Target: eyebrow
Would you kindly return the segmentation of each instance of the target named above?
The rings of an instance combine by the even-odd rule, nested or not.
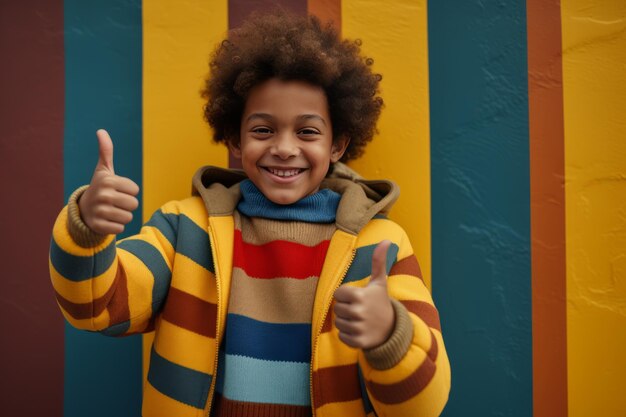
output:
[[[271,121],[275,120],[274,119],[274,117],[272,115],[265,113],[253,113],[246,118],[246,122],[256,118],[259,118]]]
[[[298,119],[303,120],[316,119],[320,121],[326,126],[326,123],[324,119],[320,116],[315,114],[304,114],[299,116],[298,115]]]
[[[276,119],[271,114],[265,113],[253,113],[246,118],[246,122],[258,118],[270,121],[274,121]],[[298,120],[304,120],[315,119],[321,121],[325,126],[327,125],[325,121],[321,116],[314,114],[304,114],[297,117]]]

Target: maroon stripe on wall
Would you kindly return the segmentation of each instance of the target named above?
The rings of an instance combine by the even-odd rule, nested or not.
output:
[[[0,82],[2,97],[0,101],[0,187],[2,191],[1,226],[4,243],[2,251],[2,292],[0,306],[0,326],[4,335],[4,343],[0,343],[0,367],[5,386],[0,405],[3,415],[38,415],[61,416],[63,401],[64,324],[55,299],[48,272],[48,250],[53,222],[63,203],[63,160],[62,156],[64,95],[63,4],[62,0],[34,0],[26,2],[0,2],[0,56],[2,60]]]
[[[229,0],[228,5],[228,9],[229,29],[233,29],[239,27],[244,21],[248,15],[254,11],[266,11],[271,10],[276,7],[280,7],[284,9],[303,16],[307,14],[307,0]],[[233,157],[232,153],[229,152],[229,168],[242,168],[240,160]]]

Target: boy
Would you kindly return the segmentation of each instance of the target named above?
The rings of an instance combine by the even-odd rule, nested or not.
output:
[[[54,225],[50,259],[52,281],[63,313],[72,325],[117,336],[156,330],[143,402],[143,416],[438,416],[444,407],[450,386],[449,366],[435,309],[404,231],[384,216],[398,196],[397,186],[389,181],[363,181],[339,162],[357,158],[373,135],[383,101],[377,95],[380,76],[371,72],[371,61],[359,57],[359,42],[340,41],[331,27],[322,28],[316,18],[301,18],[279,13],[255,16],[219,46],[211,62],[211,72],[204,95],[207,99],[204,116],[214,129],[214,140],[225,143],[242,164],[244,172],[205,166],[193,177],[193,197],[164,204],[144,226],[139,234],[116,243],[115,237],[131,219],[139,187],[130,180],[113,174],[113,144],[106,131],[98,130],[100,157],[90,184],[76,191]]]

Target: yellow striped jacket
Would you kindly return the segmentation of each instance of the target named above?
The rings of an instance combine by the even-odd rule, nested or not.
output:
[[[80,220],[76,200],[82,190],[77,191],[60,214],[54,226],[50,252],[50,270],[52,282],[61,311],[72,326],[116,336],[155,331],[143,401],[143,415],[147,417],[168,416],[209,416],[214,395],[219,348],[225,328],[232,270],[234,229],[233,213],[238,199],[238,182],[244,178],[241,172],[209,167],[199,170],[194,179],[194,197],[164,204],[142,228],[139,234],[119,241],[113,236],[96,236]],[[323,185],[341,193],[342,197],[337,213],[337,229],[332,237],[316,291],[312,320],[311,399],[313,415],[321,417],[365,416],[422,417],[438,416],[446,403],[450,387],[450,369],[437,312],[430,294],[422,279],[417,261],[405,231],[384,215],[398,196],[397,186],[387,181],[367,181],[330,178]],[[387,261],[389,295],[395,300],[396,322],[403,320],[411,329],[404,338],[397,332],[382,346],[367,352],[349,347],[341,342],[333,322],[332,304],[334,291],[342,284],[365,286],[370,278],[372,249],[384,238],[393,241]]]

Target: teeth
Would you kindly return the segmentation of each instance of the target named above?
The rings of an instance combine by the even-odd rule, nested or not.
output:
[[[282,177],[289,177],[294,176],[300,173],[301,169],[281,170],[272,168],[268,168],[268,172],[269,171],[273,174]]]

